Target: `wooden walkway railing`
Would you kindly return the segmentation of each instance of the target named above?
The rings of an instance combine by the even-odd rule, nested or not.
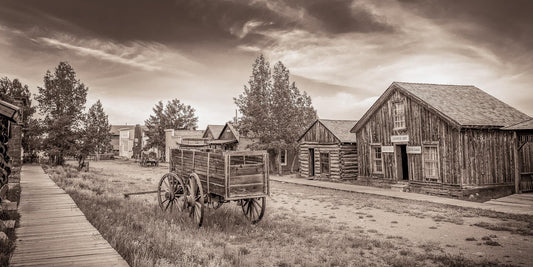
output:
[[[24,165],[21,172],[21,198],[19,207],[20,221],[20,227],[16,229],[17,240],[14,254],[10,262],[10,266],[129,266],[123,259],[88,221],[68,194],[58,187],[44,172],[40,166],[34,165]]]

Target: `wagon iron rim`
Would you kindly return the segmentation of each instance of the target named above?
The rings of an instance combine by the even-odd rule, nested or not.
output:
[[[179,212],[182,210],[183,205],[180,205],[180,200],[184,199],[185,192],[186,188],[184,186],[182,179],[173,173],[167,173],[161,177],[158,187],[158,202],[160,207],[164,212],[168,211],[173,212],[175,205]]]
[[[203,222],[204,212],[204,195],[202,186],[199,178],[197,174],[193,173],[189,175],[189,181],[186,192],[187,194],[186,203],[189,215],[193,220],[200,228]]]
[[[259,197],[261,198],[257,198],[243,199],[241,203],[242,203],[241,207],[246,218],[253,224],[254,224],[260,221],[264,215],[266,207],[266,198],[264,197]]]

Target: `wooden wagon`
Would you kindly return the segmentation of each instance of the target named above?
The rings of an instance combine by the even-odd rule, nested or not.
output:
[[[242,208],[244,215],[253,223],[260,221],[264,214],[266,206],[266,198],[269,194],[268,152],[264,151],[225,151],[209,152],[181,149],[171,149],[169,172],[161,178],[158,188],[158,199],[160,207],[165,211],[186,211],[193,218],[194,222],[201,226],[204,214],[204,207],[218,208],[224,203],[236,200]]]
[[[140,160],[139,162],[141,166],[158,166],[159,160],[158,162],[157,155],[155,152],[148,152],[142,151],[140,154]]]

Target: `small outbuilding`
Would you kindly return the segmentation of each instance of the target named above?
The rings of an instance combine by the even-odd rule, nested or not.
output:
[[[507,126],[530,120],[529,116],[504,103],[474,86],[429,84],[393,82],[356,124],[351,131],[356,134],[359,157],[359,180],[365,179],[370,182],[396,184],[412,191],[460,197],[481,198],[500,197],[515,192],[515,176],[519,175],[515,166],[518,159],[516,151],[517,145],[516,131],[502,129]]]
[[[337,120],[317,119],[302,135],[298,140],[299,144],[300,177],[317,177],[331,179],[356,179],[358,172],[358,161],[356,141],[356,136],[350,131],[357,121],[353,120]]]

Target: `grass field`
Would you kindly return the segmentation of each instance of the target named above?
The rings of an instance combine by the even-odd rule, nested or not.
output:
[[[267,204],[266,215],[260,223],[252,225],[245,219],[240,208],[233,203],[224,204],[219,210],[206,209],[204,224],[202,228],[197,227],[182,213],[169,214],[161,212],[155,201],[155,196],[141,196],[124,199],[122,193],[127,192],[153,190],[159,177],[167,171],[163,168],[141,168],[130,162],[116,161],[100,165],[91,163],[91,172],[79,174],[72,166],[47,168],[47,172],[56,183],[70,194],[89,220],[121,255],[133,266],[387,266],[426,266],[430,265],[449,266],[500,265],[500,261],[490,261],[483,258],[474,260],[457,254],[449,254],[436,242],[414,242],[400,235],[380,234],[382,229],[369,229],[355,224],[337,223],[338,216],[304,216],[296,209],[284,206],[284,199],[275,192]],[[431,220],[452,221],[453,226],[460,222],[464,215],[474,211],[449,211],[443,215],[452,215],[457,212],[462,215],[444,216],[431,205],[417,212],[415,205],[399,210],[389,203],[397,201],[379,198],[375,201],[370,200],[362,201],[356,204],[377,209],[392,209],[407,216],[424,216]],[[370,223],[377,223],[371,212],[360,212],[358,216],[362,217]],[[402,225],[402,221],[388,220],[391,225]],[[342,197],[343,201],[350,201],[350,197]],[[314,201],[321,201],[319,193]],[[273,191],[280,185],[273,184]],[[291,189],[284,186],[280,191]],[[363,221],[356,218],[351,221]],[[501,215],[487,214],[496,217]],[[296,194],[301,194],[295,189]]]

